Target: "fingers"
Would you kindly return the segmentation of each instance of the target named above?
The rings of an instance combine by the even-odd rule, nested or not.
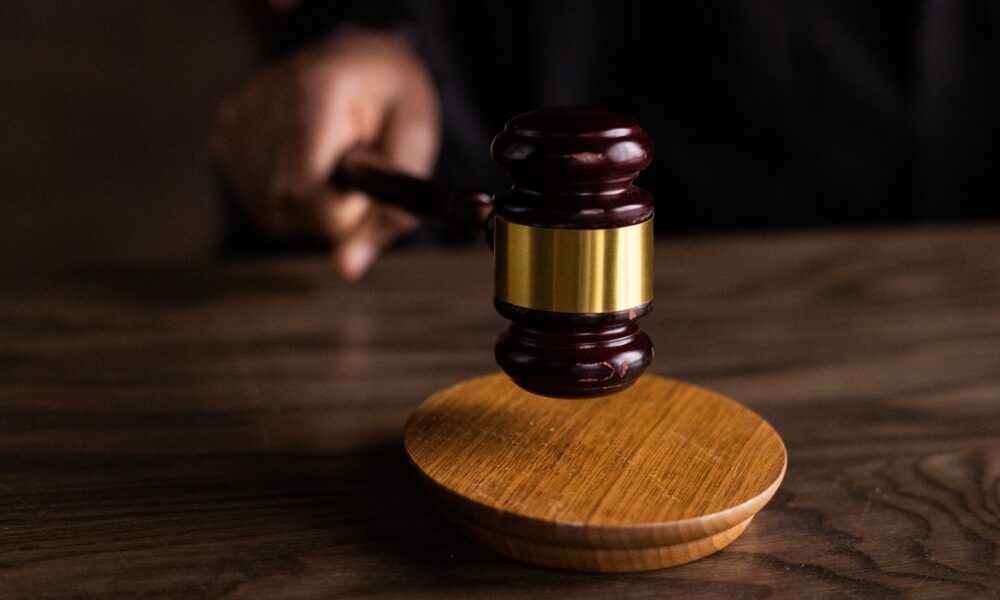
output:
[[[360,226],[372,204],[371,200],[367,195],[356,191],[338,192],[327,188],[323,202],[322,224],[324,232],[330,240],[343,240],[352,232]]]
[[[357,279],[364,275],[381,252],[399,237],[413,231],[420,224],[417,218],[398,208],[378,203],[368,203],[368,196],[355,192],[329,195],[327,221],[331,238],[336,241],[332,253],[332,260],[335,270],[347,279]],[[437,158],[440,136],[440,120],[436,94],[426,73],[419,72],[400,91],[387,113],[382,115],[380,134],[375,146],[396,167],[405,172],[420,176],[429,176]]]
[[[408,85],[406,91],[402,93],[387,116],[377,147],[396,167],[409,174],[426,177],[430,175],[437,158],[440,140],[440,118],[437,95],[432,86],[429,74],[424,73],[422,64]]]
[[[411,232],[418,226],[419,222],[415,217],[397,208],[375,204],[365,214],[361,223],[340,242],[335,244],[332,250],[331,257],[334,269],[346,279],[357,280],[367,272],[375,260],[389,244],[401,235]]]
[[[273,195],[310,200],[323,185],[343,154],[366,137],[373,137],[367,130],[371,129],[370,125],[361,121],[353,106],[358,100],[349,96],[351,92],[341,89],[352,85],[334,78],[323,83],[302,81],[295,105],[281,111],[289,121],[280,125],[284,131],[275,161],[276,167]]]

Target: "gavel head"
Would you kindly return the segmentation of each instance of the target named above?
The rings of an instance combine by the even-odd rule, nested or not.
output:
[[[504,169],[514,185],[494,197],[495,307],[500,314],[513,322],[496,342],[495,353],[498,364],[522,388],[541,395],[564,398],[584,398],[612,394],[631,385],[652,361],[653,349],[650,339],[634,322],[652,309],[652,285],[653,197],[631,183],[652,160],[652,141],[630,117],[602,110],[577,107],[553,107],[529,112],[511,119],[493,141],[491,152],[494,161]]]

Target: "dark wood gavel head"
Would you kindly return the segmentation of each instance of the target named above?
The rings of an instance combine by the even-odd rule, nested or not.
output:
[[[492,159],[505,170],[513,186],[494,196],[495,308],[512,323],[495,344],[497,364],[522,388],[541,395],[565,398],[584,398],[610,394],[626,388],[638,378],[653,359],[653,348],[649,337],[634,322],[652,309],[653,198],[649,192],[633,185],[634,178],[652,161],[652,139],[629,117],[597,109],[558,106],[529,112],[511,119],[492,142]]]

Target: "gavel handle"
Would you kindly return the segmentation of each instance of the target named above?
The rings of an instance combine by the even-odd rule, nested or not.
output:
[[[376,153],[362,149],[355,149],[345,155],[328,181],[334,187],[361,191],[381,202],[395,205],[421,218],[445,222],[454,233],[466,234],[481,231],[487,219],[492,200],[488,194],[477,192],[450,193],[432,180],[418,178],[401,172]]]
[[[381,202],[395,205],[419,217],[433,219],[445,219],[451,208],[451,196],[432,181],[405,174],[392,166],[376,153],[362,149],[356,149],[347,153],[341,160],[328,182],[334,187],[361,191]]]

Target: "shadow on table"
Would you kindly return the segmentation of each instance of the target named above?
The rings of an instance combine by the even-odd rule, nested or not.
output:
[[[454,531],[437,512],[412,471],[399,439],[387,439],[363,449],[354,456],[337,481],[328,482],[335,490],[330,496],[332,512],[340,517],[332,524],[337,542],[350,545],[351,561],[364,565],[380,565],[367,577],[358,577],[351,593],[378,595],[391,589],[400,590],[483,592],[539,592],[549,588],[565,592],[577,587],[590,587],[602,577],[548,570],[518,562],[474,544]],[[386,566],[390,567],[391,579],[386,581]]]
[[[652,592],[668,584],[672,593],[683,593],[687,590],[711,597],[729,597],[732,591],[747,592],[747,588],[720,581],[688,580],[671,576],[681,574],[676,570],[627,574],[589,574],[553,570],[515,561],[474,544],[454,531],[436,511],[411,469],[399,439],[386,439],[360,449],[334,466],[320,459],[311,475],[330,493],[314,500],[329,503],[323,518],[304,526],[327,530],[330,543],[337,547],[335,562],[329,569],[351,569],[350,586],[344,591],[350,595],[373,596],[405,592],[406,597],[444,593],[501,595],[511,597],[564,597],[585,592],[602,597],[626,590]]]

